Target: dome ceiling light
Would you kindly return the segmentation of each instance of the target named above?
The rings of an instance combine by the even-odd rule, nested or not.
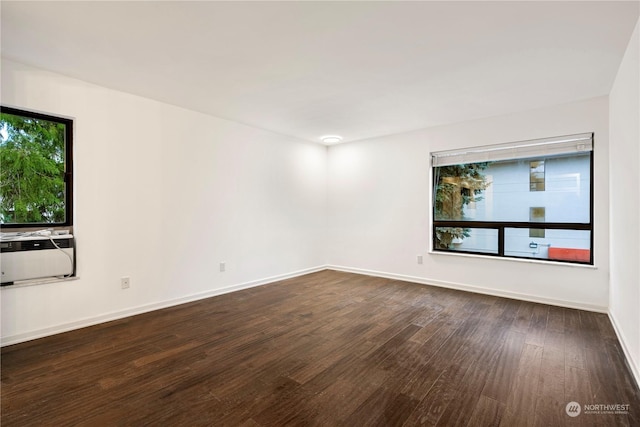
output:
[[[323,136],[320,138],[323,143],[328,144],[335,144],[340,142],[344,139],[340,136],[336,135],[325,135],[327,136]]]

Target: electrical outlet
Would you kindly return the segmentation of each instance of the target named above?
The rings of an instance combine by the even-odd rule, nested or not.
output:
[[[423,256],[421,255],[417,255],[417,263],[419,264],[423,264]]]
[[[224,272],[226,269],[226,263],[224,262],[220,262],[219,268],[220,270],[220,272]]]
[[[124,289],[128,289],[130,286],[130,278],[128,277],[122,277],[121,280],[121,288]]]

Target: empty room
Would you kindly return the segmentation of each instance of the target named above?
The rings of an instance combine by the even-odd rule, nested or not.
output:
[[[2,284],[0,291],[1,422],[3,426],[139,426],[640,426],[640,3],[636,1],[499,2],[163,1],[119,2],[1,1],[0,207]]]

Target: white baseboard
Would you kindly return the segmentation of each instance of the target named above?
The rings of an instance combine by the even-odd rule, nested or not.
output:
[[[636,382],[636,386],[640,389],[640,365],[639,361],[635,360],[630,350],[627,345],[627,341],[625,336],[622,331],[619,327],[617,322],[613,314],[609,310],[608,315],[610,320],[612,324],[617,337],[620,343],[629,366],[632,372],[632,374]]]
[[[90,317],[45,328],[30,331],[0,338],[0,346],[6,346],[98,324],[160,309],[262,285],[328,269],[411,282],[489,295],[540,303],[604,313],[608,313],[607,308],[593,305],[545,298],[529,295],[444,281],[427,279],[420,277],[356,268],[333,265],[324,265],[275,276],[190,295],[170,300],[147,304],[118,311]],[[628,354],[626,348],[624,354]]]
[[[488,288],[481,288],[476,286],[430,279],[419,277],[358,268],[330,265],[324,265],[275,276],[190,295],[179,298],[140,306],[82,319],[45,328],[0,338],[0,346],[6,346],[73,330],[152,311],[182,304],[275,282],[308,274],[328,269],[333,270],[423,284],[495,296],[540,303],[564,307],[606,313],[609,317],[632,372],[636,385],[640,386],[640,365],[633,357],[626,344],[625,336],[621,331],[615,318],[606,307],[552,299]]]
[[[45,328],[30,331],[0,338],[0,347],[6,346],[86,327],[156,310],[186,303],[245,289],[259,286],[320,271],[325,270],[327,266],[319,266],[310,268],[235,285],[194,294],[170,300],[147,304],[118,311],[90,317]]]
[[[327,265],[327,269],[379,277],[447,288],[482,294],[526,301],[582,310],[604,313],[608,313],[608,307],[584,303],[546,298],[532,295],[470,285],[431,279],[413,276],[356,268],[332,265]]]

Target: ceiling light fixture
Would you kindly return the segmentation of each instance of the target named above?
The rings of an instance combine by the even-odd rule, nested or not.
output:
[[[327,135],[320,138],[325,144],[333,144],[341,142],[344,139],[340,136],[336,135]]]

